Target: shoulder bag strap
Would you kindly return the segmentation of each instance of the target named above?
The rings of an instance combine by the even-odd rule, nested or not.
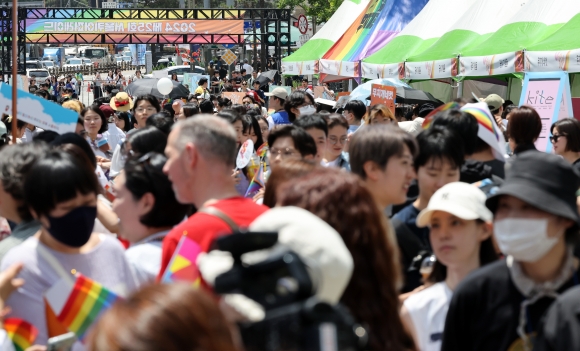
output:
[[[216,217],[220,219],[228,225],[230,229],[234,232],[238,231],[239,229],[238,225],[227,215],[222,211],[217,208],[212,206],[207,206],[209,207],[202,207],[202,208],[198,210],[198,212],[205,213],[212,216]]]
[[[35,246],[33,241],[27,240],[25,243],[36,250],[38,253],[51,267],[61,278],[67,279],[70,283],[74,283],[75,277],[71,273],[67,272],[63,266],[50,251],[41,244],[39,240]]]

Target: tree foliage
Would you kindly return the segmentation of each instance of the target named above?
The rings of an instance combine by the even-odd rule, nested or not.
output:
[[[318,23],[325,22],[331,17],[342,3],[343,0],[279,0],[278,5],[279,8],[288,8],[302,7],[305,11],[307,16],[316,16],[316,20]]]

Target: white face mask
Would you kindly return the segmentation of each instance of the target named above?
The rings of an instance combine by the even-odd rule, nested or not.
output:
[[[299,112],[300,112],[300,116],[303,116],[315,113],[316,112],[316,108],[315,107],[311,105],[306,105],[308,106],[303,106],[298,108]]]
[[[509,218],[494,222],[494,231],[496,239],[501,251],[506,255],[512,255],[516,261],[527,262],[535,262],[542,258],[546,253],[552,249],[557,242],[559,238],[552,238],[547,236],[548,219],[521,219]]]

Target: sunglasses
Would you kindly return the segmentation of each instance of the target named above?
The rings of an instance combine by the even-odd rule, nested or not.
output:
[[[564,137],[567,136],[563,134],[557,135],[559,134],[556,134],[549,137],[549,138],[552,143],[558,142],[558,141],[560,137]]]

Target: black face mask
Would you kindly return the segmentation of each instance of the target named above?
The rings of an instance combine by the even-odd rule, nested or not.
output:
[[[71,211],[67,214],[61,217],[55,217],[47,216],[50,224],[50,228],[47,228],[48,232],[58,241],[65,245],[77,248],[81,247],[87,243],[92,233],[97,213],[97,209],[96,206],[81,206]]]

